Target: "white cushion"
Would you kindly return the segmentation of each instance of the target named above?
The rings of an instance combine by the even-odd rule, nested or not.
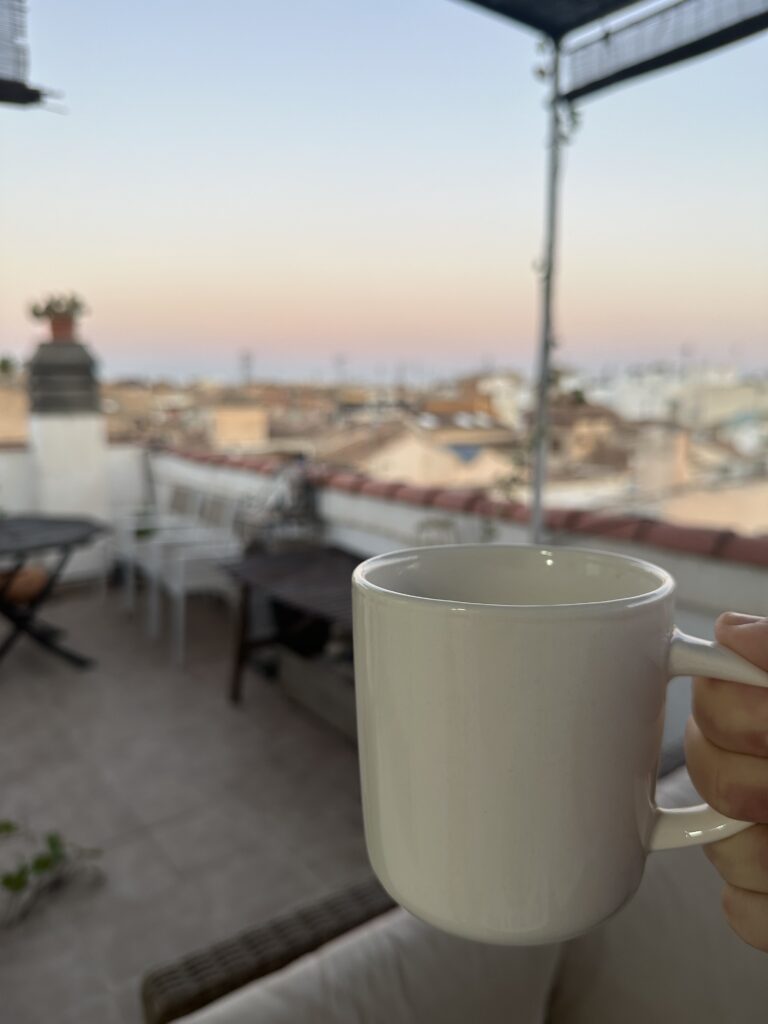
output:
[[[558,947],[516,948],[483,945],[444,934],[397,908],[267,978],[253,983],[184,1019],[184,1024],[423,1024],[543,1024],[558,957]]]
[[[398,909],[379,917],[295,963],[183,1019],[186,1024],[477,1024],[626,1024],[764,1024],[768,1019],[768,958],[745,946],[731,932],[720,912],[719,879],[698,848],[655,854],[650,857],[641,889],[628,906],[600,929],[562,946],[521,948],[491,946],[459,939],[440,932]],[[663,782],[657,796],[662,805],[677,806],[698,801],[684,768]]]

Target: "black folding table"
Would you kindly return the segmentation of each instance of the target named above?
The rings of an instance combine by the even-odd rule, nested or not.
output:
[[[362,558],[338,548],[319,545],[307,545],[281,551],[259,550],[246,555],[242,561],[224,566],[241,587],[239,619],[229,697],[236,704],[242,700],[242,674],[248,655],[260,648],[291,641],[290,637],[279,626],[274,633],[254,639],[249,636],[251,590],[255,589],[304,616],[302,624],[320,620],[352,630],[351,574]]]
[[[74,550],[90,543],[107,528],[101,523],[92,519],[39,516],[13,516],[0,519],[0,564],[4,574],[0,584],[0,615],[10,623],[11,630],[0,644],[0,660],[5,657],[21,636],[26,635],[47,650],[80,668],[90,667],[93,661],[58,642],[62,631],[38,618],[38,610],[50,596]],[[12,601],[8,596],[14,579],[31,557],[49,552],[55,556],[55,562],[45,584],[33,599],[23,604]]]

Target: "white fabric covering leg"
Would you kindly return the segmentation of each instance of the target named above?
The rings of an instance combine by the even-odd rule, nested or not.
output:
[[[183,1019],[184,1024],[476,1024],[545,1024],[548,998],[559,958],[559,947],[514,948],[484,945],[444,934],[397,909],[325,946],[322,950]]]
[[[400,909],[393,910],[287,967],[183,1019],[184,1024],[545,1024],[764,1024],[768,1019],[768,957],[744,945],[730,930],[720,910],[721,881],[698,848],[655,854],[650,858],[640,890],[627,907],[595,932],[559,947],[497,947],[461,940],[427,926]],[[663,806],[677,806],[697,802],[684,768],[663,781],[658,798]]]

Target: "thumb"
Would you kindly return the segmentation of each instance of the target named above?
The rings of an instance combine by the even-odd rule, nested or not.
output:
[[[762,669],[768,670],[768,618],[729,612],[718,617],[715,628],[715,635],[718,642],[729,648]]]

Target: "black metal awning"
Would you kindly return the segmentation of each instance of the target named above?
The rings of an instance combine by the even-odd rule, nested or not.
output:
[[[561,98],[573,100],[618,83],[717,49],[768,28],[768,0],[669,0],[664,4],[651,0],[634,1],[618,0],[468,0],[475,4],[537,30],[562,46],[562,75]]]
[[[5,103],[19,105],[26,105],[37,104],[42,101],[43,95],[41,90],[29,86],[25,83],[17,80],[9,79],[0,77],[0,103]]]
[[[496,13],[522,23],[556,40],[581,27],[634,4],[637,0],[468,0]]]

